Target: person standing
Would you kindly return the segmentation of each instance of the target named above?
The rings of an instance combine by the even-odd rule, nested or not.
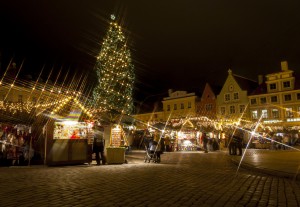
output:
[[[203,144],[204,152],[204,153],[208,153],[207,145],[208,143],[208,138],[205,132],[202,134],[201,140]]]
[[[170,152],[170,137],[167,133],[165,137],[165,142],[166,152]]]
[[[104,128],[99,126],[97,126],[95,127],[94,138],[93,147],[93,151],[96,155],[96,159],[97,165],[100,165],[100,159],[101,161],[102,159],[102,164],[105,164],[104,151],[105,144],[104,133]],[[101,155],[101,159],[100,158]]]

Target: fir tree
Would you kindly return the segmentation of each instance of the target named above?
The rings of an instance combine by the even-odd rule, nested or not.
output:
[[[109,30],[106,35],[103,42],[100,53],[99,53],[95,67],[99,83],[95,88],[93,92],[93,97],[94,105],[98,110],[106,112],[110,112],[114,111],[120,113],[128,114],[132,111],[133,105],[132,97],[134,80],[134,68],[131,62],[131,57],[130,52],[126,44],[126,39],[122,32],[121,27],[117,24],[113,15]]]

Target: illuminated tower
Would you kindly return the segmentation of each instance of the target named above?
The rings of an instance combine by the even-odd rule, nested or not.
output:
[[[116,23],[114,15],[111,15],[111,20],[110,27],[103,41],[100,53],[99,53],[95,67],[99,83],[95,88],[93,92],[93,106],[102,111],[115,111],[119,113],[123,113],[128,114],[132,111],[133,103],[132,98],[134,79],[134,68],[131,62],[130,52],[126,44],[127,40],[123,34],[120,26]]]

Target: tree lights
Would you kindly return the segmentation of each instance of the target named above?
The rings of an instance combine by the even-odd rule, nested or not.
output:
[[[130,113],[133,105],[132,100],[132,95],[134,80],[134,73],[133,66],[131,63],[131,59],[130,52],[126,44],[126,40],[122,32],[121,28],[115,21],[115,16],[111,15],[112,22],[110,23],[110,27],[102,44],[101,50],[97,58],[95,68],[98,78],[99,84],[95,88],[93,92],[93,105],[101,111],[109,111],[113,110],[122,113]]]

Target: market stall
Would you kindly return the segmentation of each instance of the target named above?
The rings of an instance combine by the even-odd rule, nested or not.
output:
[[[178,151],[195,151],[199,148],[198,137],[197,139],[198,134],[196,130],[183,130],[178,132],[177,133],[177,147],[176,147]]]
[[[74,164],[91,163],[92,149],[92,135],[93,133],[92,124],[87,122],[67,121],[49,121],[45,127],[45,141],[46,149],[45,164],[50,165],[70,164]]]
[[[106,148],[107,156],[106,160],[108,164],[120,164],[125,163],[125,150],[126,150],[125,146],[128,146],[127,139],[126,141],[126,136],[123,129],[122,129],[121,125],[114,125],[111,129],[110,139],[110,143],[109,147]]]
[[[26,125],[20,124],[13,125],[11,124],[0,123],[0,166],[23,165],[30,165],[30,160],[32,159],[34,151],[32,148],[32,144],[31,127]]]

